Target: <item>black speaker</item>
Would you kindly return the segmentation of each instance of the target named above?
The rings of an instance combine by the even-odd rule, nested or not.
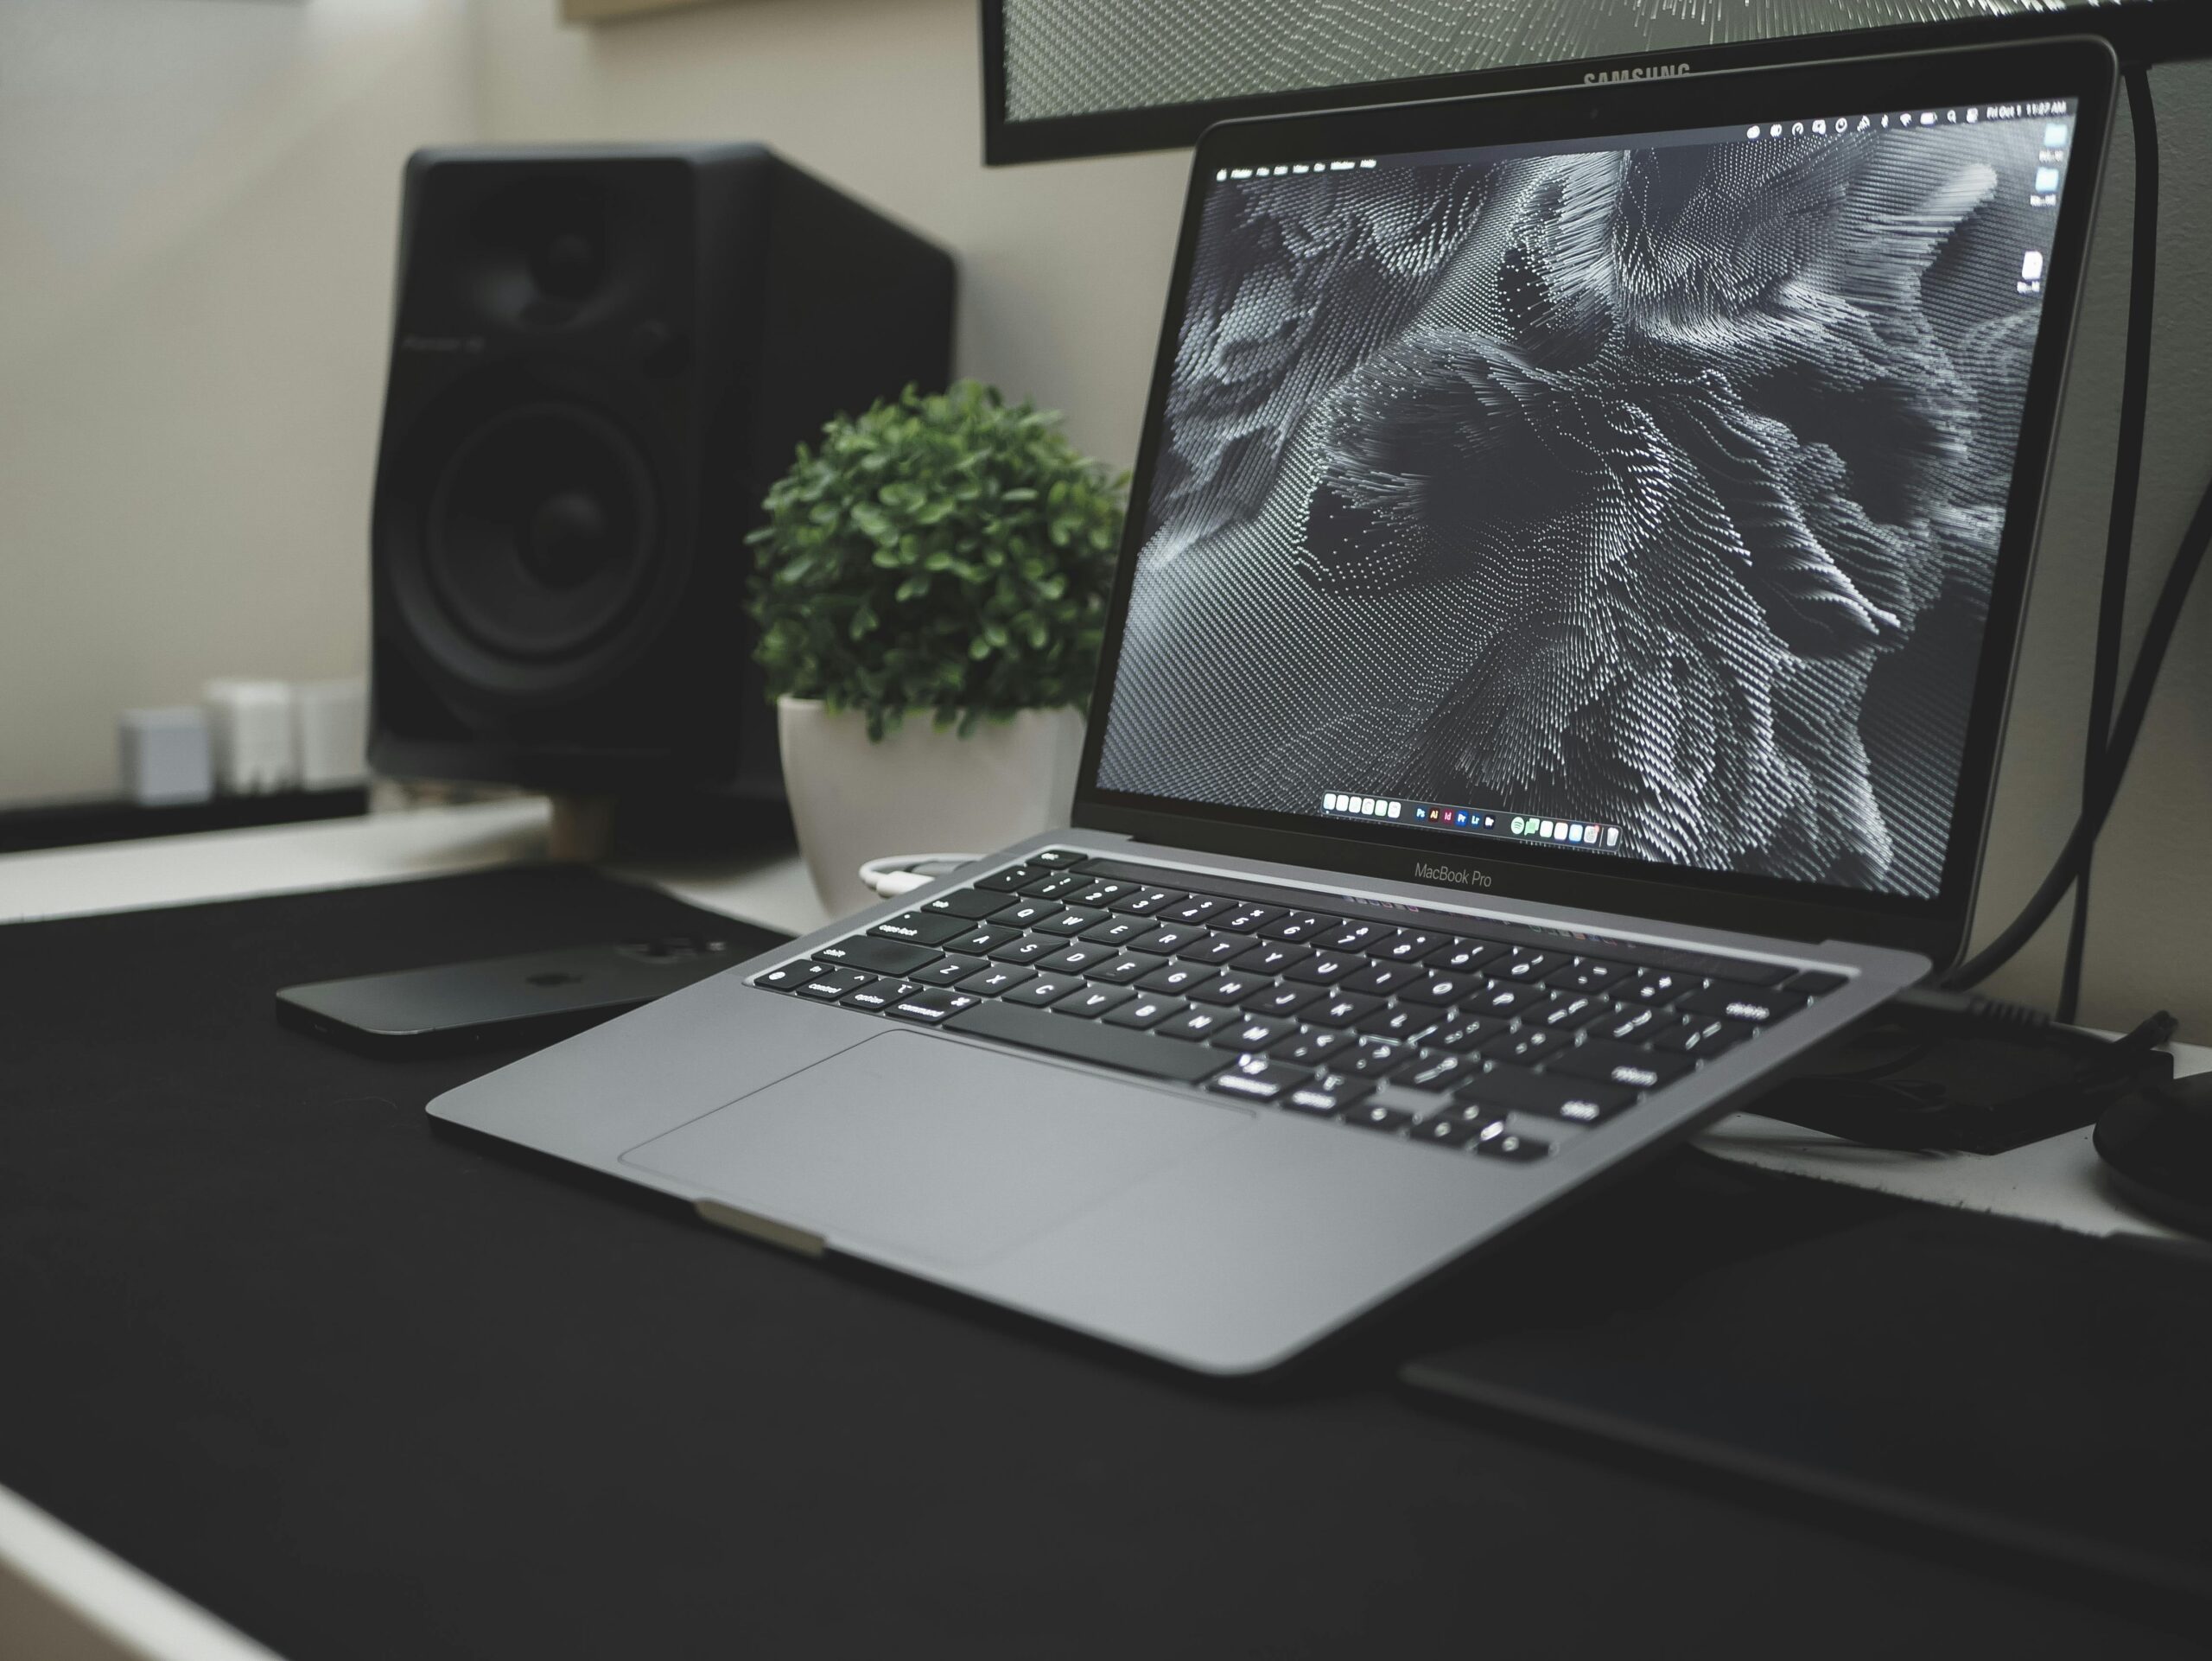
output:
[[[756,145],[434,150],[413,156],[405,174],[396,319],[372,515],[372,766],[387,775],[495,781],[579,792],[702,791],[757,798],[780,794],[772,712],[765,700],[745,610],[748,532],[765,491],[826,419],[915,385],[941,390],[948,376],[955,273],[948,254]]]

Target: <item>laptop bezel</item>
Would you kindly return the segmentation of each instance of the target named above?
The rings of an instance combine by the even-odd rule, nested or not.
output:
[[[1942,966],[1958,960],[1971,922],[2023,620],[2116,93],[2118,64],[2107,41],[2082,37],[1726,73],[1688,80],[1549,90],[1227,122],[1207,130],[1193,160],[1074,799],[1072,824],[1175,847],[1432,884],[1450,896],[1529,899],[1798,940],[1847,939],[1923,953]],[[1101,789],[1096,778],[1205,194],[1217,169],[1336,155],[1383,155],[1731,125],[1804,110],[1946,107],[2047,99],[2078,99],[2067,191],[2059,203],[1981,661],[1977,673],[1942,884],[1934,898],[1912,898],[1732,874],[1649,867],[1588,851],[1567,853],[1394,824],[1357,837],[1331,833],[1313,818]]]

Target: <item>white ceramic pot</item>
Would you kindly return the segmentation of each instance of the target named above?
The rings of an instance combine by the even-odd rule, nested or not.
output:
[[[985,720],[963,739],[951,728],[938,729],[926,712],[912,713],[880,742],[868,739],[864,716],[852,711],[830,712],[820,700],[784,697],[777,704],[782,767],[797,834],[818,896],[832,916],[843,916],[877,900],[857,875],[862,862],[887,856],[946,852],[986,854],[1026,836],[1067,824],[1084,732],[1083,717],[1073,709],[1024,711],[1004,722]]]

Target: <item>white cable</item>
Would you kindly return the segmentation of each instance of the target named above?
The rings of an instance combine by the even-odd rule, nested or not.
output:
[[[866,862],[858,869],[861,879],[873,892],[884,898],[894,897],[923,887],[963,865],[972,862],[981,856],[966,853],[934,853],[885,856]]]

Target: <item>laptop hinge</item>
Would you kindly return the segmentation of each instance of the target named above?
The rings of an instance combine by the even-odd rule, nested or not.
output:
[[[698,1214],[709,1223],[809,1257],[821,1257],[827,1251],[827,1238],[711,1199],[700,1199],[694,1203]]]

